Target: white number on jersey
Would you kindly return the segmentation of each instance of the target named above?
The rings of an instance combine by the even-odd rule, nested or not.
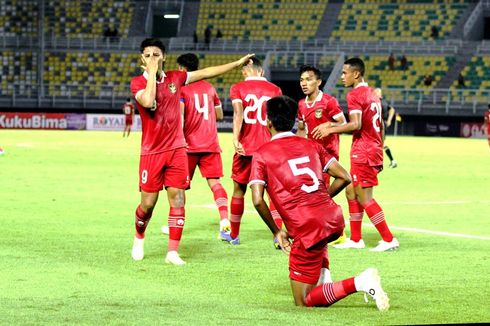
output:
[[[370,109],[371,111],[375,111],[375,113],[372,119],[373,127],[374,128],[376,132],[380,132],[381,118],[381,110],[382,112],[381,104],[376,102],[372,102],[371,105]]]
[[[209,116],[209,107],[208,94],[202,94],[203,96],[203,106],[201,107],[199,99],[199,94],[194,94],[195,109],[200,113],[203,113],[205,121],[206,120],[208,120]]]
[[[127,115],[131,114],[131,107],[129,105],[125,105],[124,108],[124,113]]]
[[[247,102],[251,104],[244,109],[244,122],[250,124],[256,124],[257,120],[261,125],[266,126],[267,124],[267,119],[262,120],[262,109],[264,102],[268,101],[271,97],[263,96],[259,98],[254,94],[248,94],[245,98],[246,103]],[[250,118],[249,115],[250,112],[256,112],[256,118]]]
[[[143,170],[141,174],[141,180],[142,184],[146,184],[148,176],[148,172],[147,170]]]
[[[313,179],[313,184],[311,185],[302,184],[301,189],[302,190],[308,193],[310,193],[318,190],[319,186],[319,180],[314,172],[308,167],[298,168],[298,165],[301,164],[311,162],[308,156],[298,158],[289,160],[288,159],[288,163],[293,174],[295,176],[307,174],[309,176]]]

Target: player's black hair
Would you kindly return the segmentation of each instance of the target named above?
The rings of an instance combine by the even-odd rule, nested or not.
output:
[[[267,113],[268,119],[272,124],[275,130],[279,132],[289,131],[293,128],[297,114],[298,109],[298,105],[296,101],[287,96],[278,96],[273,98],[272,98],[267,101]]]
[[[167,53],[166,52],[166,49],[162,41],[156,38],[148,38],[144,40],[143,40],[140,46],[140,52],[143,53],[145,48],[147,47],[154,46],[160,48],[163,54]]]
[[[490,111],[490,104],[488,104],[488,108]]]
[[[262,69],[262,65],[261,60],[254,56],[250,58],[249,62],[244,63],[243,66],[244,67],[251,65],[253,69],[260,70]]]
[[[128,102],[130,102],[131,101],[129,97],[125,100]]]
[[[321,71],[317,68],[313,66],[309,65],[302,65],[300,68],[299,72],[300,76],[305,72],[309,71],[313,72],[317,79],[322,80],[322,75]]]
[[[177,59],[177,63],[188,71],[194,71],[198,69],[199,65],[199,58],[193,53],[187,53],[180,55]]]
[[[350,65],[352,68],[353,69],[360,72],[361,76],[364,76],[365,70],[365,66],[364,61],[359,58],[349,58],[351,59],[347,59],[344,63],[346,65]]]

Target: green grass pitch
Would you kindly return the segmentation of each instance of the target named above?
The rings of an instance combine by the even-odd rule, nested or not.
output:
[[[380,186],[375,189],[375,197],[384,209],[389,224],[402,245],[399,251],[383,253],[330,250],[331,268],[334,281],[357,274],[371,265],[379,269],[383,285],[391,300],[391,309],[385,313],[378,312],[373,301],[365,305],[362,294],[355,294],[327,308],[302,309],[294,306],[288,279],[287,256],[273,249],[272,238],[267,228],[255,212],[248,195],[241,232],[242,245],[234,247],[217,240],[218,215],[206,184],[197,171],[191,190],[187,192],[186,223],[180,252],[187,265],[180,267],[167,265],[163,262],[168,240],[159,231],[167,219],[168,205],[163,191],[147,232],[145,260],[133,262],[130,255],[134,228],[134,211],[139,201],[138,184],[139,133],[132,133],[129,139],[122,139],[122,133],[75,131],[30,131],[0,130],[0,145],[7,153],[0,157],[0,324],[11,325],[65,324],[236,325],[323,325],[453,323],[490,321],[490,222],[490,153],[485,139],[388,137],[387,141],[400,166],[395,169],[386,168],[380,175]],[[230,178],[232,150],[231,134],[220,134],[225,170],[224,185],[231,197],[232,184]],[[368,247],[375,246],[380,237],[365,216],[364,238]],[[347,167],[351,136],[341,136],[341,162]],[[347,214],[344,193],[336,198]]]

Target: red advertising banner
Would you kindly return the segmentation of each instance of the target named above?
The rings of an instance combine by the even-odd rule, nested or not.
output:
[[[53,129],[57,130],[72,129],[77,129],[81,130],[86,128],[86,119],[85,114],[46,113],[27,113],[5,112],[0,112],[0,129]]]
[[[460,134],[461,137],[470,138],[486,138],[485,127],[483,123],[461,123]]]

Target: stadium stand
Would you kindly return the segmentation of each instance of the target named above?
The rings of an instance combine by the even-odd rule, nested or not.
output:
[[[11,37],[18,36],[33,36],[37,35],[38,27],[38,2],[30,0],[5,0],[0,2],[0,35]]]
[[[30,96],[34,95],[36,88],[31,86],[37,86],[37,56],[30,52],[23,52],[17,51],[5,50],[0,52],[0,59],[2,72],[0,75],[0,95]]]
[[[431,26],[436,26],[439,30],[438,38],[443,39],[448,37],[454,25],[467,7],[467,3],[463,1],[453,1],[444,3],[434,2],[405,3],[408,1],[386,2],[360,0],[355,2],[350,0],[345,2],[337,20],[336,25],[331,37],[340,40],[366,40],[377,41],[381,40],[418,42],[431,39]]]
[[[196,30],[200,33],[210,26],[214,31],[221,30],[225,39],[288,40],[303,40],[312,39],[316,34],[320,22],[324,14],[328,1],[314,0],[310,1],[304,0],[284,1],[264,0],[224,0],[220,1],[201,1]]]
[[[473,56],[467,66],[461,72],[465,80],[465,87],[459,87],[456,79],[451,86],[451,94],[454,99],[465,101],[464,97],[483,102],[490,102],[490,99],[486,90],[490,89],[490,82],[488,78],[490,75],[490,56],[485,56],[480,55],[476,56]]]
[[[45,16],[46,14],[45,26],[46,34],[51,35],[69,37],[102,37],[107,28],[117,28],[119,37],[128,37],[133,13],[134,2],[127,0],[116,0],[94,1],[83,0],[79,1],[65,0],[50,0],[45,2]]]

